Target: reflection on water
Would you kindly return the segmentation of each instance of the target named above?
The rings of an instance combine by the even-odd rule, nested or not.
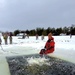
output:
[[[75,75],[75,64],[64,61],[56,58],[46,56],[42,57],[41,57],[38,55],[27,55],[29,56],[25,56],[11,57],[7,57],[7,61],[9,65],[11,75]]]

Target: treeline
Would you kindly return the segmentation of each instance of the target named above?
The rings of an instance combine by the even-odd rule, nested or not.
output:
[[[40,37],[43,33],[43,35],[47,36],[49,32],[52,32],[54,36],[55,35],[60,35],[62,33],[67,35],[71,35],[69,34],[74,35],[75,35],[75,25],[73,25],[69,27],[65,27],[61,28],[63,27],[57,28],[53,28],[49,27],[46,29],[42,28],[38,28],[30,30],[24,30],[26,31],[22,30],[24,31],[20,30],[15,30],[14,33],[15,36],[20,33],[26,33],[30,35],[31,36],[35,36],[37,33]]]

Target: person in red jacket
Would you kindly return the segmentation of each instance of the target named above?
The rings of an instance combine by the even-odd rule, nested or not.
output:
[[[41,49],[40,54],[47,54],[55,52],[54,51],[55,44],[54,39],[52,36],[52,33],[49,33],[48,35],[48,39],[45,45],[44,49]]]

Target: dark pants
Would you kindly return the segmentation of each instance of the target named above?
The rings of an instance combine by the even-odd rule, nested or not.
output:
[[[43,49],[42,48],[39,54],[47,54],[55,52],[54,51],[54,47],[51,47],[51,48],[47,50]]]
[[[45,49],[41,49],[40,53],[38,54],[44,54],[46,50]]]

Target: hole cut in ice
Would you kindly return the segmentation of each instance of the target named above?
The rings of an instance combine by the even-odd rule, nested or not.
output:
[[[26,59],[29,66],[30,64],[30,66],[36,64],[40,66],[45,65],[43,64],[47,65],[51,65],[48,58],[43,57],[45,56],[41,57],[33,57],[33,56]]]
[[[35,54],[33,55],[27,55],[19,56],[11,57],[7,57],[7,61],[9,66],[9,68],[11,75],[75,75],[75,64],[56,58],[47,56],[46,55],[42,57],[39,56],[41,55]]]

